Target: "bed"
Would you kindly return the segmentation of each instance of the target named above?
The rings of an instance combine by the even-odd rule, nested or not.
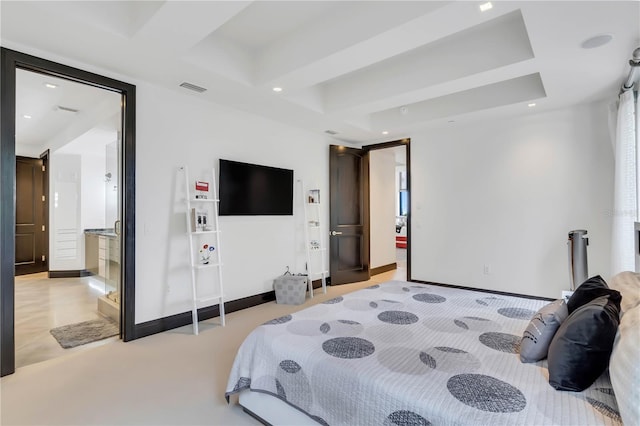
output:
[[[226,397],[239,392],[241,405],[264,422],[274,424],[386,425],[473,424],[509,425],[522,424],[622,424],[609,375],[605,373],[583,392],[560,392],[549,386],[545,360],[530,365],[521,363],[518,355],[521,336],[535,312],[550,302],[543,300],[513,297],[425,284],[391,281],[351,293],[270,321],[256,328],[245,340],[238,352],[229,379]]]

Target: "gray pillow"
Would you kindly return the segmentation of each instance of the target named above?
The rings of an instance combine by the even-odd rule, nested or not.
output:
[[[527,363],[537,362],[547,357],[548,349],[553,337],[563,321],[567,318],[568,314],[567,306],[561,298],[545,306],[538,311],[531,320],[522,337],[520,349],[520,358],[522,362]]]

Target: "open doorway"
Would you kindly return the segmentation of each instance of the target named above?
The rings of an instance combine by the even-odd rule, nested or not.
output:
[[[105,343],[119,335],[120,309],[120,233],[117,225],[120,220],[120,175],[121,94],[81,83],[19,68],[16,73],[16,245],[15,318],[16,368],[67,354],[70,349],[79,350]],[[37,154],[44,151],[50,153],[46,168]]]
[[[79,125],[59,129],[47,137],[46,148],[50,150],[50,181],[49,202],[51,213],[47,224],[50,237],[47,260],[48,272],[37,278],[47,281],[39,284],[50,289],[52,276],[67,279],[83,279],[91,275],[104,275],[96,285],[89,287],[105,296],[110,293],[119,309],[114,316],[121,322],[115,334],[126,341],[135,339],[135,243],[135,86],[95,74],[7,49],[1,48],[2,128],[0,150],[2,181],[0,192],[3,208],[0,212],[0,238],[2,245],[0,276],[0,372],[2,376],[13,373],[16,366],[16,332],[18,311],[16,281],[28,276],[14,277],[16,261],[16,224],[15,219],[16,153],[33,157],[43,147],[22,148],[19,144],[22,129],[20,119],[29,120],[38,114],[21,111],[19,84],[21,76],[47,78],[38,89],[54,90],[58,79],[66,85],[76,84],[83,88],[105,92],[114,97],[116,108],[106,118],[99,113],[102,102],[89,101],[86,107],[78,108],[59,100],[53,112],[85,118],[83,130]],[[102,254],[103,268],[98,267],[96,274],[86,264],[86,230],[94,229],[90,223],[82,221],[82,205],[80,198],[94,198],[91,208],[101,211],[102,218],[96,229],[105,233],[110,231],[113,243],[98,243],[98,254]],[[113,157],[119,171],[107,171],[107,158],[82,161],[82,156],[88,153],[71,152],[71,147],[63,148],[75,140],[81,146],[79,139],[90,134],[95,142],[98,134],[107,135],[97,150],[108,156],[107,144],[114,143],[120,151]],[[107,219],[106,194],[109,189],[108,184],[116,185],[115,210],[119,216],[112,222]],[[82,164],[89,171],[100,186],[86,185]],[[104,199],[103,207],[97,208],[96,197]],[[62,300],[68,306],[74,303],[66,297]],[[114,123],[117,130],[113,132],[107,128]],[[52,112],[49,105],[41,113]],[[88,194],[82,194],[83,182]],[[90,304],[98,310],[94,299]]]
[[[388,144],[374,145],[363,147],[369,150],[370,230],[370,243],[371,275],[377,274],[395,269],[394,279],[407,280],[408,213],[409,199],[407,172],[407,143],[394,144],[393,142]]]

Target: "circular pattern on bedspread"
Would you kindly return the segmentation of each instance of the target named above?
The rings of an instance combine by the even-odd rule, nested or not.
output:
[[[484,297],[476,299],[475,302],[478,305],[487,307],[500,306],[504,306],[507,302],[506,300],[498,297],[492,296],[486,296],[488,297]]]
[[[378,362],[388,369],[396,373],[412,375],[422,375],[431,372],[436,366],[436,362],[427,354],[416,349],[404,347],[390,347],[377,352],[377,358]]]
[[[466,405],[484,411],[498,413],[509,413],[522,411],[526,406],[526,399],[520,390],[513,386],[507,383],[490,376],[478,374],[460,374],[452,377],[448,380],[447,385],[448,390],[454,397]]]
[[[373,340],[392,344],[397,343],[401,343],[409,341],[413,338],[413,333],[409,328],[403,327],[397,327],[391,324],[380,324],[367,327],[365,330],[365,334]]]
[[[497,312],[501,315],[513,319],[530,320],[537,312],[529,309],[510,307],[505,308],[500,308]]]
[[[376,289],[380,288],[380,285],[376,284],[365,288],[366,289]]]
[[[341,296],[338,296],[338,297],[330,299],[324,302],[321,303],[325,304],[336,304],[341,302],[345,299]]]
[[[280,368],[288,373],[296,373],[301,370],[301,368],[299,364],[292,360],[285,360],[280,362],[279,366]]]
[[[414,300],[426,303],[442,303],[448,300],[444,297],[435,294],[427,293],[419,293],[412,296]]]
[[[500,330],[501,326],[500,324],[485,318],[478,317],[472,316],[467,316],[454,319],[453,322],[456,326],[464,330],[479,331],[493,331]]]
[[[589,388],[581,393],[589,404],[596,410],[603,415],[611,418],[622,424],[622,420],[620,414],[616,407],[617,405],[614,393],[612,388],[606,388],[598,387],[596,388]]]
[[[302,368],[296,361],[288,359],[280,362],[279,367],[276,372],[276,386],[277,394],[282,398],[286,400],[290,403],[306,411],[310,410],[312,402],[312,394],[309,380]]]
[[[429,317],[424,320],[422,324],[431,330],[440,332],[451,333],[461,333],[467,331],[462,327],[456,325],[452,319],[447,317]]]
[[[351,310],[360,311],[369,311],[374,308],[370,305],[370,301],[365,299],[348,299],[344,301],[343,306]]]
[[[481,366],[481,362],[472,354],[460,349],[442,346],[440,347],[432,347],[423,351],[420,359],[424,362],[431,362],[435,363],[434,367],[436,371],[453,373],[468,372],[473,372],[478,370]]]
[[[393,294],[404,294],[411,291],[408,287],[395,285],[383,285],[379,287],[382,292]]]
[[[365,339],[354,337],[338,337],[325,341],[322,346],[324,351],[328,354],[335,357],[345,359],[357,359],[366,357],[374,353],[375,347],[373,343]]]
[[[293,334],[304,336],[312,336],[321,335],[321,327],[324,321],[318,320],[308,320],[300,319],[287,325],[287,331]]]
[[[479,340],[482,344],[492,349],[503,352],[510,353],[519,353],[521,337],[506,333],[490,332],[480,334]]]
[[[403,311],[384,311],[378,315],[378,319],[384,322],[392,324],[401,325],[407,325],[415,323],[420,319],[414,314],[409,312]]]
[[[355,321],[347,320],[333,320],[322,324],[319,329],[321,333],[329,335],[335,335],[344,337],[347,336],[352,336],[360,334],[365,328],[359,323]]]
[[[400,410],[392,413],[386,418],[384,422],[384,426],[430,426],[431,423],[421,416],[413,412],[405,410]]]
[[[263,325],[276,325],[285,323],[291,321],[292,317],[291,315],[284,315],[286,316],[279,317],[264,323]]]
[[[380,300],[370,301],[369,306],[375,309],[389,309],[393,308],[397,309],[401,308],[405,305],[404,304],[398,301],[387,299],[378,299]]]

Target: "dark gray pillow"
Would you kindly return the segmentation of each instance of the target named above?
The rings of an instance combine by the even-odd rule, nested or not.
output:
[[[597,298],[603,296],[610,296],[612,300],[616,298],[619,303],[621,298],[620,293],[615,290],[609,289],[604,279],[599,275],[590,278],[581,284],[577,288],[567,302],[567,305],[569,314],[581,306],[588,303]]]
[[[575,391],[581,391],[587,388],[607,369],[619,323],[620,303],[620,297],[601,296],[581,306],[571,313],[558,330],[553,338],[548,351],[548,362],[549,382],[551,386],[558,390]]]
[[[520,358],[522,362],[527,363],[537,362],[547,357],[548,349],[553,337],[562,323],[568,316],[567,305],[560,299],[542,307],[534,316],[531,320],[522,337],[520,349]]]

